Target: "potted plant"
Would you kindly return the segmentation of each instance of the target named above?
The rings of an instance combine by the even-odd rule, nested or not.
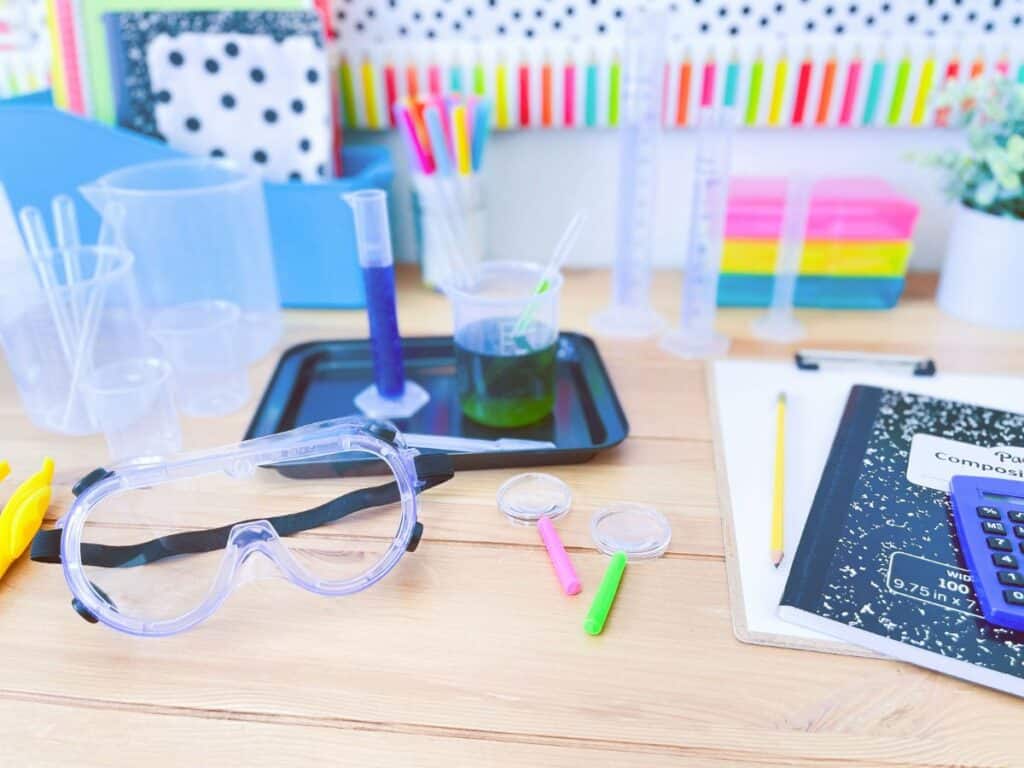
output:
[[[996,81],[978,82],[948,89],[940,96],[938,108],[957,112],[957,121],[966,132],[966,148],[929,155],[924,161],[943,170],[947,195],[957,203],[937,297],[939,308],[952,315],[980,325],[1007,328],[1024,328],[1024,156],[1024,86],[1004,78]]]

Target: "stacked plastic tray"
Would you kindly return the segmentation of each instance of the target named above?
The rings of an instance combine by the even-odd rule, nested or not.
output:
[[[808,224],[794,300],[797,306],[844,309],[881,309],[893,307],[900,298],[912,249],[911,237],[920,207],[914,202],[897,194],[885,181],[873,178],[820,178],[813,186]],[[718,296],[719,306],[767,306],[771,300],[786,191],[785,178],[733,178],[731,182]]]

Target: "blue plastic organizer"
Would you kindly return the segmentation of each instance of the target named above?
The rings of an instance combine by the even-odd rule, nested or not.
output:
[[[325,308],[365,306],[364,288],[356,254],[351,211],[340,198],[343,193],[363,188],[389,188],[394,171],[388,150],[380,146],[346,147],[341,154],[348,176],[321,184],[264,184],[279,290],[283,306]],[[0,103],[0,178],[16,210],[29,204],[49,212],[51,197],[65,192],[79,201],[78,212],[83,241],[96,241],[99,218],[78,194],[78,187],[122,166],[180,156],[184,154],[161,143],[125,130],[92,122],[50,107],[9,103]]]

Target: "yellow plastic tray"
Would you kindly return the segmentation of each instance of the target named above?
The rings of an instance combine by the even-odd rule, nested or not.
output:
[[[905,274],[912,249],[911,241],[812,241],[806,241],[800,265],[800,275],[863,277],[901,277]],[[729,238],[725,243],[722,264],[722,273],[766,275],[774,273],[777,259],[778,240],[743,239]]]

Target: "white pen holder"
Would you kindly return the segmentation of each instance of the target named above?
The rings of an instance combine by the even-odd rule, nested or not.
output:
[[[440,289],[448,283],[452,270],[464,274],[474,273],[482,262],[484,254],[486,223],[486,210],[480,175],[476,174],[462,177],[420,174],[413,174],[413,205],[419,254],[424,284]]]

